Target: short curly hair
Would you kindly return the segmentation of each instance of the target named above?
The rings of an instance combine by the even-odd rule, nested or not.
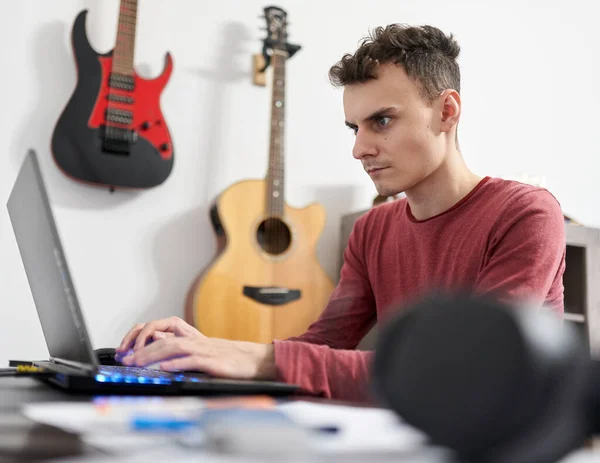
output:
[[[460,93],[460,71],[457,59],[461,48],[451,34],[447,36],[439,29],[432,26],[410,26],[402,24],[392,24],[385,27],[378,27],[362,40],[359,47],[354,54],[347,54],[329,70],[329,80],[336,88],[377,78],[377,65],[392,63],[403,67],[409,77],[420,84],[422,97],[430,105],[443,90],[453,89]]]

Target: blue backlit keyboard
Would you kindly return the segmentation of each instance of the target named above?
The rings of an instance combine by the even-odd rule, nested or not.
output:
[[[95,378],[97,382],[110,383],[147,384],[162,384],[167,385],[176,382],[201,382],[202,378],[186,374],[169,372],[147,368],[133,367],[109,366],[104,365],[99,367]]]

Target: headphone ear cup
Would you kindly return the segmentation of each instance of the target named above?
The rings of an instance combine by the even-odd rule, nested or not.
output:
[[[408,307],[382,327],[373,363],[373,385],[375,395],[405,421],[426,433],[435,444],[450,448],[469,461],[506,462],[556,461],[539,457],[550,455],[563,455],[584,441],[585,433],[580,400],[585,383],[585,358],[577,339],[556,320],[549,320],[541,314],[530,309],[520,309],[528,314],[523,317],[515,309],[488,298],[459,295],[444,295],[438,293]],[[548,440],[556,433],[562,436]]]
[[[516,309],[506,308],[517,320],[526,343],[527,349],[533,358],[535,371],[544,385],[535,408],[536,413],[533,420],[526,424],[516,438],[506,442],[494,452],[491,461],[507,462],[556,461],[574,449],[581,448],[590,434],[590,426],[587,408],[589,403],[588,386],[590,382],[591,362],[585,345],[572,325],[559,320],[555,314],[536,311],[526,307]]]

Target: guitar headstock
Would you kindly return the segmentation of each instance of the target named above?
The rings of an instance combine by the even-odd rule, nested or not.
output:
[[[287,28],[288,24],[286,11],[279,7],[273,6],[264,7],[264,18],[266,22],[266,27],[267,35],[264,40],[263,53],[266,63],[265,68],[270,64],[270,55],[276,51],[285,52],[288,58],[297,52],[301,47],[298,45],[289,44],[288,39],[288,33]]]
[[[264,7],[264,16],[266,23],[267,38],[265,38],[265,42],[272,50],[279,49],[277,50],[287,51],[287,15],[286,11],[278,7],[272,6]]]

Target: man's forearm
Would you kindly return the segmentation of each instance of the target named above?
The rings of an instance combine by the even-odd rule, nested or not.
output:
[[[369,352],[350,350],[332,349],[326,346],[287,340],[274,342],[275,379],[292,384],[298,384],[303,393],[330,398],[360,402],[366,402],[372,399],[369,388],[370,381],[370,365],[373,353]]]

